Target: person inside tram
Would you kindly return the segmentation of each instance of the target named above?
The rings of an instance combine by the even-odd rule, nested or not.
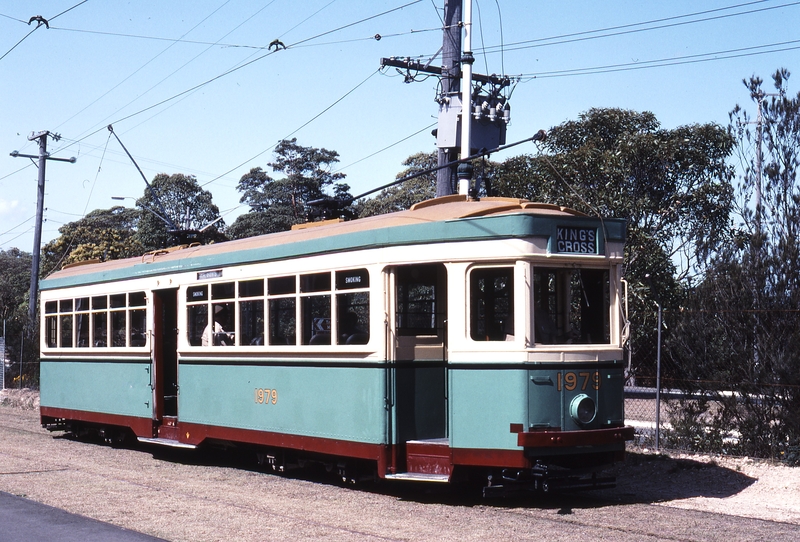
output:
[[[353,310],[349,310],[343,313],[339,321],[339,334],[340,332],[339,344],[366,344],[369,340],[369,334],[364,331],[359,325],[359,319],[357,314]]]
[[[207,346],[211,345],[220,346],[234,345],[234,333],[226,331],[223,326],[223,322],[227,322],[227,310],[224,305],[214,305],[214,316],[213,321],[206,326],[202,335],[202,346]]]

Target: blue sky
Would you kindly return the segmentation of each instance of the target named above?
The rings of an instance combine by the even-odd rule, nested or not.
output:
[[[362,0],[144,0],[133,2],[89,0],[5,0],[0,9],[0,248],[32,249],[36,204],[36,168],[29,159],[8,156],[11,151],[37,155],[37,145],[27,140],[29,133],[47,130],[62,135],[61,141],[48,141],[48,149],[55,157],[77,157],[77,163],[48,162],[43,243],[58,236],[58,228],[90,211],[118,204],[111,196],[141,197],[146,185],[106,126],[110,123],[149,179],[161,172],[192,174],[210,192],[228,224],[248,208],[240,206],[236,183],[252,166],[266,168],[276,142],[294,136],[299,144],[336,150],[353,195],[392,181],[408,155],[435,149],[430,126],[436,121],[435,77],[406,85],[395,69],[378,70],[381,57],[413,57],[427,62],[441,46],[441,0],[366,1]],[[796,70],[800,59],[800,1],[607,1],[473,0],[475,72],[521,75],[512,95],[508,143],[521,140],[597,106],[652,111],[665,128],[710,121],[726,125],[729,111],[738,103],[756,113],[741,80],[755,74],[767,80],[778,67]],[[528,143],[494,159],[536,150]],[[48,19],[48,28],[27,23],[36,14]],[[277,38],[288,47],[276,53],[266,47]],[[799,75],[790,80],[790,91],[800,91]]]

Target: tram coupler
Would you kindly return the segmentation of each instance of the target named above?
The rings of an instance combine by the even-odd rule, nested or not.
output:
[[[555,469],[547,465],[537,462],[531,469],[502,469],[497,476],[489,475],[487,479],[487,486],[483,488],[483,498],[504,497],[523,494],[546,494],[569,491],[607,489],[616,487],[616,479],[612,476],[599,477],[596,472]]]

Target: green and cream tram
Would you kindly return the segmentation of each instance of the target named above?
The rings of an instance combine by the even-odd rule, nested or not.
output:
[[[41,282],[41,422],[49,429],[99,433],[112,441],[133,435],[141,441],[183,447],[228,443],[251,447],[276,470],[313,459],[336,467],[345,480],[363,475],[440,482],[480,478],[494,486],[596,485],[598,478],[585,477],[622,458],[633,429],[624,425],[621,274],[625,221],[593,218],[568,209],[520,200],[450,196],[417,204],[407,211],[346,222],[311,223],[292,231],[204,246],[178,247],[130,259],[69,266]]]

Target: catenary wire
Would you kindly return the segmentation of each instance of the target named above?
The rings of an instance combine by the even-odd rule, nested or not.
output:
[[[717,16],[666,24],[644,28],[633,29],[607,33],[594,36],[585,35],[606,31],[659,22],[659,20],[637,23],[604,29],[557,36],[507,44],[505,50],[507,52],[570,43],[617,36],[675,27],[744,15],[799,5],[800,1],[784,4]],[[683,18],[702,14],[707,12],[700,12],[696,13],[661,19],[665,21],[678,18]],[[742,4],[737,6],[733,6],[711,11],[731,9],[749,4]],[[486,54],[494,52],[490,50],[475,51]],[[584,36],[582,37],[569,37],[571,36]]]
[[[259,157],[273,149],[277,145],[279,141],[286,140],[314,121],[328,111],[347,97],[377,74],[379,71],[373,71],[370,75],[328,106],[290,133],[282,138],[277,142],[245,161],[241,163],[222,174],[200,185],[202,188],[218,180]]]
[[[349,164],[338,169],[335,171],[340,172],[346,169],[359,163],[375,156],[389,149],[394,147],[403,142],[408,140],[425,131],[435,126],[438,123],[433,123],[385,147]]]
[[[137,111],[116,120],[110,124],[117,124],[138,115],[162,105],[211,83],[267,57],[278,52],[278,48],[240,64],[196,85]],[[301,43],[307,42],[317,38],[352,26],[393,12],[404,8],[422,1],[423,0],[414,0],[414,1],[403,5],[360,20],[316,35],[286,46],[287,49]],[[76,140],[79,142],[105,129],[105,125]]]
[[[563,70],[548,72],[541,72],[519,75],[523,80],[528,81],[535,79],[589,75],[672,66],[724,60],[800,49],[800,45],[791,44],[800,44],[800,40],[791,41],[713,52],[654,60],[625,63],[587,68],[578,68],[570,70]],[[769,47],[782,47],[765,51],[757,51]],[[725,56],[711,56],[713,55],[727,55]]]

